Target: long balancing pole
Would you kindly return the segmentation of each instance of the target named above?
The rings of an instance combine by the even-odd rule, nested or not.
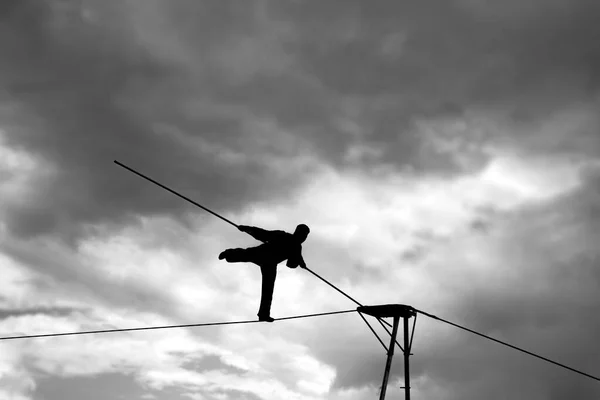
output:
[[[397,334],[399,322],[399,316],[394,317],[392,333],[390,343],[388,349],[387,359],[380,396],[380,400],[384,400],[385,396],[392,362],[394,351],[395,342]]]
[[[131,168],[116,160],[114,160],[114,163],[147,180],[162,188],[179,197],[191,203],[215,216],[228,223],[238,228],[238,225],[226,218],[216,213],[205,207],[193,200],[175,191],[151,178]]]

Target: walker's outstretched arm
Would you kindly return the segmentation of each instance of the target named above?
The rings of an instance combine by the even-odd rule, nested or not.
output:
[[[261,228],[250,226],[240,225],[238,228],[239,230],[248,234],[257,240],[258,240],[264,243],[268,242],[271,238],[272,236],[270,231],[265,230]]]

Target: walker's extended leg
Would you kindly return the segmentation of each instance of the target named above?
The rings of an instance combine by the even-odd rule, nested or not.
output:
[[[238,248],[231,249],[227,249],[219,254],[219,259],[225,259],[228,263],[248,262],[252,262],[251,255],[248,251],[248,249]]]

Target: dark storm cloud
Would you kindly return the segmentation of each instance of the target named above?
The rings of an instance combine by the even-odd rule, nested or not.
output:
[[[532,12],[520,16],[521,2],[508,5],[485,2],[427,1],[417,2],[330,2],[325,6],[320,3],[277,3],[303,32],[302,39],[297,45],[299,66],[323,85],[330,98],[342,105],[346,99],[356,99],[359,119],[364,123],[363,132],[368,142],[384,145],[386,158],[399,165],[414,166],[417,170],[454,171],[458,167],[450,155],[424,149],[420,132],[414,130],[416,119],[447,117],[461,119],[466,111],[474,107],[501,111],[511,120],[536,121],[573,103],[589,101],[598,91],[600,48],[597,40],[600,30],[596,21],[600,8],[597,2],[584,0],[571,2],[529,1]],[[334,127],[328,125],[322,131],[337,132]],[[486,5],[490,4],[491,12],[485,13]]]
[[[239,208],[248,201],[270,198],[294,186],[296,179],[273,177],[265,165],[254,161],[232,167],[219,161],[219,146],[198,154],[200,137],[209,144],[224,145],[224,149],[243,151],[244,138],[240,137],[242,116],[205,115],[190,122],[182,112],[185,104],[203,91],[203,87],[195,88],[193,82],[175,61],[162,59],[137,43],[126,17],[115,13],[129,11],[112,3],[97,10],[96,21],[79,20],[58,21],[54,7],[58,3],[25,1],[4,13],[0,48],[3,74],[2,84],[16,110],[5,123],[7,146],[34,154],[56,170],[37,184],[35,196],[13,206],[6,214],[9,229],[17,235],[26,236],[52,232],[71,238],[81,235],[80,227],[87,223],[114,221],[123,222],[135,215],[168,213],[181,216],[183,212],[193,210],[190,206],[113,164],[112,160],[117,159],[221,211]]]
[[[264,164],[255,160],[231,166],[218,158],[229,150],[248,154],[247,145],[255,143],[257,133],[247,126],[260,116],[274,122],[274,132],[285,128],[312,141],[318,156],[343,165],[349,146],[363,143],[383,150],[383,161],[422,172],[449,173],[465,170],[453,153],[429,146],[414,122],[429,118],[463,118],[465,110],[475,107],[502,110],[511,118],[528,121],[577,101],[586,101],[597,89],[598,76],[597,3],[581,0],[558,6],[538,1],[536,11],[512,19],[513,8],[494,5],[489,12],[477,2],[422,1],[417,4],[379,1],[367,5],[360,2],[297,3],[261,2],[249,6],[230,2],[90,2],[78,9],[75,2],[8,2],[2,10],[0,54],[5,103],[9,101],[15,111],[4,122],[9,146],[37,154],[57,170],[40,183],[35,196],[7,212],[8,227],[21,237],[57,231],[70,238],[77,237],[86,223],[122,221],[137,215],[166,213],[184,218],[190,206],[112,165],[112,159],[120,160],[222,211],[237,209],[248,203],[292,194],[301,176],[276,177]],[[295,155],[294,146],[284,151],[274,146],[260,149],[263,154]],[[467,168],[478,168],[486,162],[481,154],[480,160]],[[472,136],[469,130],[451,135]]]

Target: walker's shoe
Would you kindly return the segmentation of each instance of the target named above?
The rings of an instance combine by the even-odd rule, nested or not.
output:
[[[219,254],[218,259],[220,260],[224,260],[222,259],[226,258],[226,254],[227,250],[225,250]]]
[[[267,315],[268,316],[263,316],[259,315],[259,321],[270,322],[274,322],[274,318],[271,317]]]

